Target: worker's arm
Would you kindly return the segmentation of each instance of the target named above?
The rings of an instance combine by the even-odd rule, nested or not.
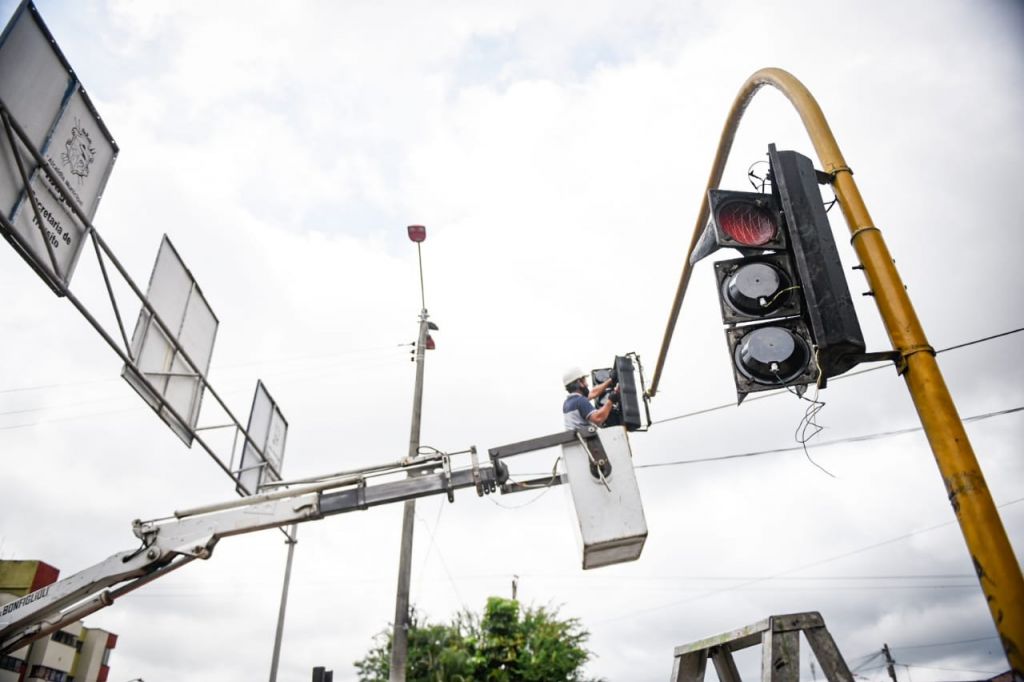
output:
[[[598,397],[603,394],[606,389],[609,388],[613,380],[609,378],[609,379],[597,385],[589,391],[588,399],[594,399]]]
[[[611,400],[607,400],[601,407],[591,412],[587,417],[590,422],[596,426],[602,426],[609,416],[612,410],[613,404]]]

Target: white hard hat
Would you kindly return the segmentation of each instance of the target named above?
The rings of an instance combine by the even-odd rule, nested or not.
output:
[[[569,367],[563,374],[563,387],[573,382],[578,379],[585,377],[588,374],[578,367]]]

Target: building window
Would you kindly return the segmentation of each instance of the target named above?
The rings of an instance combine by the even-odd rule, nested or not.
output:
[[[75,647],[78,642],[78,638],[70,633],[60,630],[58,630],[52,634],[51,638],[57,642],[68,646]]]
[[[4,655],[6,656],[0,656],[0,670],[5,670],[12,671],[16,673],[21,673],[25,668],[25,661],[14,657]]]
[[[70,682],[67,673],[41,665],[34,665],[28,677],[30,679],[39,679],[48,682]]]

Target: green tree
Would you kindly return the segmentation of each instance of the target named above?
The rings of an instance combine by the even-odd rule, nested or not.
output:
[[[430,624],[412,610],[406,675],[408,682],[585,682],[581,668],[591,657],[591,653],[583,647],[589,635],[576,618],[559,619],[557,611],[539,607],[521,608],[517,601],[490,597],[482,616],[467,612],[459,613],[447,624]],[[391,633],[390,628],[376,636],[372,647],[365,657],[355,663],[361,682],[386,682],[390,671]]]

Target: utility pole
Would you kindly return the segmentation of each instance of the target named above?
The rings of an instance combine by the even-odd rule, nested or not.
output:
[[[291,571],[293,562],[295,545],[297,541],[297,525],[293,524],[286,535],[288,548],[285,573],[281,597],[270,671],[269,682],[276,682],[279,665],[284,623],[287,605]]]
[[[415,517],[415,500],[407,500],[404,505],[398,581],[393,629],[389,682],[406,682],[406,661],[408,652],[409,598],[414,521]],[[426,235],[424,226],[408,226],[409,238],[417,244],[421,293],[421,309],[419,331],[415,351],[416,372],[408,458],[413,459],[419,454],[425,352],[427,347],[429,325],[424,293],[421,244]]]
[[[895,664],[890,652],[888,645],[884,642],[882,651],[886,659],[888,672],[893,682],[898,682],[895,671]]]

